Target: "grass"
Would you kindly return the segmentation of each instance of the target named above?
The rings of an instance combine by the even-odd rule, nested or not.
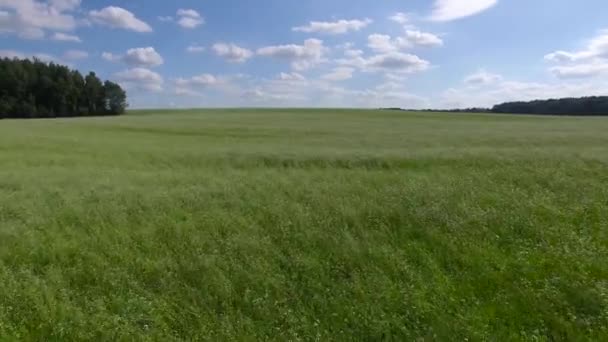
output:
[[[41,341],[224,340],[485,340],[580,341],[608,340],[608,119],[418,113],[347,110],[197,110],[169,112],[135,112],[123,117],[0,122],[0,339]]]

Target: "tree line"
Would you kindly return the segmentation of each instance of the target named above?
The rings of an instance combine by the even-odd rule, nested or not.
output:
[[[552,115],[573,116],[608,116],[608,96],[593,96],[591,97],[567,98],[543,100],[508,102],[496,105],[491,108],[480,108],[476,107],[472,108],[454,109],[423,109],[420,111],[432,112],[471,113],[487,113],[520,114]],[[399,108],[383,108],[386,110],[404,110]],[[407,110],[410,111],[419,111],[421,110]]]
[[[127,99],[126,92],[117,84],[110,81],[102,82],[93,71],[84,77],[78,70],[72,70],[66,66],[53,63],[46,63],[36,59],[17,59],[1,58],[0,63],[0,118],[42,118],[65,117],[111,115],[119,115],[124,113],[127,106]]]
[[[491,111],[495,113],[529,114],[552,115],[608,115],[608,96],[594,96],[592,97],[570,98],[543,100],[538,100],[526,102],[508,102],[494,106]]]

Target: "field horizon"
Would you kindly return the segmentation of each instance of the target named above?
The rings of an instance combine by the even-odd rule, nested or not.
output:
[[[173,110],[131,110],[124,116],[0,121],[0,269],[0,339],[13,340],[399,340],[510,340],[559,341],[608,340],[608,118],[599,117],[569,117],[495,114],[455,114],[357,109],[218,108]]]

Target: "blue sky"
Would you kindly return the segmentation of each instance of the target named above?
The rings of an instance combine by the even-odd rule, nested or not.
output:
[[[92,70],[102,77],[117,81],[127,89],[132,107],[298,106],[359,107],[397,106],[410,108],[484,106],[508,100],[608,94],[608,25],[606,18],[608,3],[604,0],[586,0],[582,3],[569,0],[392,0],[379,1],[363,0],[220,0],[133,1],[113,0],[0,0],[0,56],[32,57],[67,64],[84,72]]]

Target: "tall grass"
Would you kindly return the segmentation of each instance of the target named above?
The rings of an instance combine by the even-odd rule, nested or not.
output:
[[[190,111],[136,113],[125,117],[0,122],[0,338],[10,340],[399,340],[608,340],[608,120],[600,118],[567,118],[316,110],[194,110]]]

